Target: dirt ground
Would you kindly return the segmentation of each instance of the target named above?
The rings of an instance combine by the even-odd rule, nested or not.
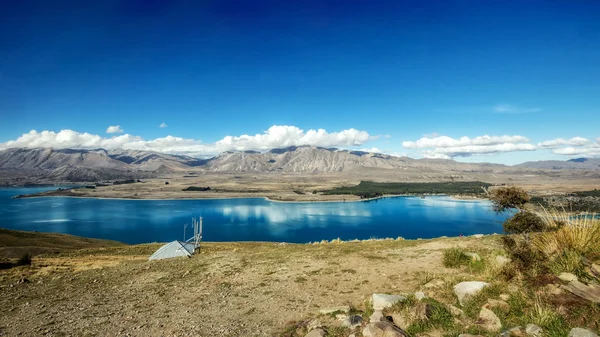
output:
[[[192,336],[271,336],[280,334],[290,322],[315,317],[321,308],[344,305],[364,308],[366,300],[375,292],[398,294],[416,291],[433,276],[440,278],[470,277],[467,272],[444,268],[442,264],[442,249],[460,246],[484,255],[499,249],[499,236],[487,236],[483,238],[443,238],[431,240],[388,240],[310,244],[255,243],[204,243],[200,254],[191,257],[148,262],[149,255],[160,245],[154,244],[87,249],[35,257],[32,266],[24,266],[0,271],[0,335],[13,336]]]
[[[561,175],[552,176],[545,174],[499,174],[477,173],[447,176],[436,173],[401,171],[392,173],[388,170],[366,170],[362,172],[348,172],[315,174],[299,173],[213,173],[200,172],[192,174],[174,174],[158,179],[147,179],[140,183],[117,185],[87,189],[78,189],[63,193],[71,196],[109,198],[150,199],[199,199],[253,197],[265,197],[275,201],[346,201],[359,200],[359,197],[351,195],[333,195],[313,194],[313,191],[320,191],[342,186],[356,185],[362,180],[389,182],[421,182],[458,181],[481,181],[496,184],[515,184],[521,186],[534,195],[556,194],[600,188],[600,178],[586,177],[570,172],[565,172]],[[220,191],[181,191],[190,186],[210,187]]]

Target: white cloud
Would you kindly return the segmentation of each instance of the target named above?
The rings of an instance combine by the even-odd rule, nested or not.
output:
[[[216,147],[220,149],[237,150],[264,150],[281,147],[308,145],[327,147],[342,146],[356,146],[361,145],[371,139],[367,132],[354,129],[349,129],[338,132],[329,133],[323,129],[316,130],[312,129],[305,132],[301,129],[294,126],[280,126],[274,125],[262,134],[257,134],[253,136],[247,135],[243,135],[236,137],[228,136],[215,143]]]
[[[600,138],[597,138],[595,143],[586,143],[585,146],[581,145],[577,145],[564,147],[560,148],[556,148],[552,150],[553,153],[561,155],[574,156],[578,156],[595,157],[600,156]]]
[[[447,136],[427,137],[423,137],[415,142],[409,141],[402,142],[403,147],[415,149],[420,148],[437,148],[454,147],[476,145],[494,145],[508,143],[522,143],[529,142],[528,138],[521,136],[493,136],[486,135],[473,138],[463,137],[456,139]]]
[[[537,144],[541,148],[554,148],[565,145],[572,146],[583,146],[591,142],[587,139],[582,137],[574,137],[570,139],[557,138],[553,140],[545,141]]]
[[[380,150],[380,149],[376,147],[371,147],[373,148],[362,148],[356,151],[368,152],[373,153],[385,153]]]
[[[163,124],[162,122],[159,126],[159,128],[167,128],[168,125],[167,124],[163,122]]]
[[[525,137],[517,135],[511,136],[507,135],[499,136],[493,136],[485,135],[473,138],[463,137],[456,139],[446,136],[428,137],[424,137],[416,141],[406,141],[402,143],[403,147],[413,149],[432,149],[421,153],[425,158],[447,159],[451,159],[455,157],[466,157],[476,155],[486,155],[503,152],[526,151],[536,150],[536,146],[529,143],[529,139]]]
[[[562,148],[554,149],[552,152],[556,154],[562,155],[575,156],[600,156],[600,147],[564,147],[566,148]]]
[[[117,126],[110,126],[106,129],[106,133],[112,134],[113,133],[121,133],[125,132],[120,128],[120,125],[115,125]]]
[[[274,125],[262,134],[234,136],[228,136],[212,144],[204,144],[199,140],[170,136],[149,140],[127,134],[108,138],[86,133],[82,133],[71,130],[63,130],[59,132],[47,131],[38,132],[34,130],[22,135],[18,139],[0,144],[0,149],[13,148],[32,148],[39,147],[60,149],[69,148],[77,148],[92,149],[96,148],[113,149],[120,148],[124,149],[145,150],[169,153],[177,153],[193,155],[212,155],[231,150],[269,150],[273,148],[304,145],[328,147],[346,147],[362,145],[370,139],[368,132],[350,129],[329,133],[324,129],[304,131],[294,126],[280,126]]]

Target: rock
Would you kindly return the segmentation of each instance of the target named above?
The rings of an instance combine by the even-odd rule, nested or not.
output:
[[[475,295],[481,291],[485,287],[489,284],[485,282],[475,281],[465,281],[467,282],[462,282],[454,286],[454,291],[458,299],[460,304],[463,305],[463,301],[469,297]]]
[[[383,315],[382,311],[378,310],[376,312],[375,310],[371,316],[370,315],[369,322],[372,323],[377,322],[385,320],[385,316]]]
[[[448,305],[448,309],[449,309],[451,314],[456,317],[457,316],[463,316],[464,313],[463,310],[460,309],[452,305]]]
[[[487,302],[486,306],[490,308],[499,308],[505,311],[508,311],[510,308],[509,304],[506,302],[502,300],[488,299]]]
[[[465,255],[470,256],[473,262],[474,261],[480,261],[481,259],[481,257],[476,253],[472,252],[468,252],[466,253],[465,254]]]
[[[516,326],[518,327],[514,327],[500,334],[499,337],[524,337],[525,335],[525,333],[520,326]]]
[[[486,235],[482,234],[475,234],[471,236],[474,238],[482,238]]]
[[[326,331],[322,329],[319,328],[311,331],[306,335],[304,336],[307,337],[323,337],[327,335]]]
[[[510,299],[510,295],[508,294],[500,294],[499,296],[501,300],[506,301],[508,301]]]
[[[350,315],[345,318],[342,323],[342,326],[350,328],[360,327],[363,321],[362,317],[359,315]]]
[[[577,276],[571,273],[567,273],[563,272],[557,277],[560,279],[566,282],[574,281],[578,281]]]
[[[592,264],[590,268],[591,272],[598,277],[600,277],[600,265],[596,264]]]
[[[430,281],[423,286],[425,288],[435,288],[440,287],[444,285],[444,281],[440,279],[434,279]]]
[[[570,282],[566,285],[561,286],[561,288],[567,290],[575,295],[594,303],[600,303],[600,286],[594,285],[596,284],[591,283],[587,285],[576,280]]]
[[[568,335],[568,337],[598,337],[598,335],[591,331],[586,329],[580,328],[574,328],[572,329],[571,329]]]
[[[415,292],[414,295],[415,299],[419,300],[419,301],[425,298],[426,298],[426,296],[424,292],[418,291],[420,292]]]
[[[314,330],[315,329],[323,327],[323,326],[322,322],[318,319],[312,319],[307,325],[307,330],[310,331]]]
[[[331,314],[337,312],[344,312],[346,313],[350,311],[350,307],[348,306],[340,306],[336,307],[324,308],[319,311],[319,313],[324,315]]]
[[[401,295],[396,295],[382,294],[374,293],[372,296],[372,301],[373,309],[376,310],[382,310],[389,307],[393,306],[395,303],[406,300],[406,297]]]
[[[504,256],[498,255],[495,259],[498,266],[502,267],[503,266],[511,262],[511,259],[508,258]]]
[[[563,291],[557,285],[553,284],[549,284],[544,287],[546,292],[549,294],[554,295],[560,295]]]
[[[480,326],[489,331],[499,331],[502,326],[501,322],[494,312],[484,307],[480,312],[476,324]]]
[[[370,323],[363,329],[362,333],[364,337],[409,337],[408,333],[392,324],[388,322],[376,322],[374,323]]]
[[[540,327],[534,324],[527,324],[526,329],[525,331],[527,335],[535,336],[536,337],[541,337],[543,332],[543,329]]]
[[[399,327],[405,327],[409,326],[409,321],[404,313],[397,312],[393,312],[390,316],[385,316],[385,321],[391,322],[392,323]]]

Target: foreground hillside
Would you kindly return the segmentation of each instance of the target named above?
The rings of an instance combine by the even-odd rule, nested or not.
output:
[[[526,304],[525,298],[553,296],[570,325],[598,329],[598,307],[588,305],[572,294],[554,287],[550,296],[544,284],[563,282],[557,278],[545,280],[534,289],[515,283],[509,284],[498,281],[485,265],[490,265],[502,251],[499,236],[488,236],[481,238],[443,238],[432,240],[388,240],[307,244],[257,243],[204,243],[200,254],[192,257],[150,262],[146,259],[160,244],[106,246],[33,257],[33,264],[0,271],[0,335],[59,335],[200,336],[303,336],[310,325],[325,325],[330,336],[362,335],[362,328],[346,329],[334,314],[319,314],[321,309],[344,306],[364,317],[363,328],[373,311],[368,301],[373,293],[408,294],[421,290],[430,298],[434,298],[449,305],[460,306],[451,288],[460,281],[480,280],[490,282],[490,289],[461,308],[465,312],[455,317],[450,334],[469,331],[491,336],[499,334],[482,329],[477,320],[478,306],[489,299],[504,308],[492,308],[503,318],[502,329],[510,329],[516,317],[522,317],[528,323],[542,324],[534,309]],[[484,261],[457,268],[445,268],[443,260],[449,249],[457,247],[477,253]],[[396,317],[395,323],[406,329],[409,323],[401,323],[402,306],[387,308],[385,313]],[[441,328],[435,328],[423,336],[442,336]],[[508,296],[507,303],[500,299],[499,295]],[[521,310],[520,316],[515,316],[512,310]],[[565,326],[557,326],[558,331],[564,331]]]

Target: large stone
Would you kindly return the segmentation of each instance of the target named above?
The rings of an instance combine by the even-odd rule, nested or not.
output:
[[[306,335],[304,336],[307,337],[323,337],[327,335],[326,331],[322,329],[319,328],[311,331]]]
[[[568,335],[568,337],[598,337],[598,335],[591,331],[586,329],[580,328],[574,328],[572,329],[571,329]]]
[[[564,273],[559,273],[561,274],[557,277],[560,279],[566,282],[577,281],[577,276],[571,273],[567,273],[563,272]]]
[[[476,324],[480,326],[489,331],[499,331],[502,326],[501,322],[494,312],[486,308],[482,308],[477,319]]]
[[[372,296],[372,304],[374,310],[382,310],[388,308],[392,306],[398,302],[406,300],[406,297],[401,295],[394,295],[374,293]]]
[[[376,312],[375,310],[371,316],[370,316],[369,320],[372,324],[374,322],[378,322],[384,320],[385,320],[385,316],[383,315],[382,311],[378,310]]]
[[[385,322],[380,322],[370,323],[363,329],[362,333],[364,337],[409,337],[408,333],[389,322]]]
[[[540,327],[534,324],[527,324],[526,328],[525,332],[526,330],[527,335],[530,335],[536,337],[541,337],[543,334],[543,329]]]
[[[570,282],[566,285],[560,287],[574,294],[575,295],[594,303],[600,303],[600,286],[594,285],[596,284],[591,283],[587,285],[581,282],[575,280]]]
[[[486,235],[482,234],[475,234],[471,236],[474,238],[482,238]]]
[[[458,299],[460,304],[463,305],[463,301],[465,301],[469,297],[475,295],[481,291],[485,287],[489,284],[485,282],[475,281],[465,281],[467,282],[462,282],[454,286],[454,291]]]
[[[363,319],[360,315],[350,315],[345,318],[342,323],[342,326],[350,328],[353,328],[361,326]]]
[[[319,311],[319,313],[325,315],[334,313],[339,312],[345,312],[345,313],[349,312],[350,308],[349,306],[340,306],[336,307],[324,308]]]

